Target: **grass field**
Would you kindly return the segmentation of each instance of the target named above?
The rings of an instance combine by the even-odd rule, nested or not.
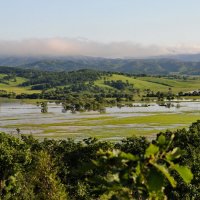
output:
[[[199,89],[200,87],[200,78],[196,79],[193,80],[192,78],[186,79],[188,80],[178,79],[173,79],[162,77],[161,78],[157,77],[139,77],[133,78],[135,77],[130,77],[123,75],[114,74],[110,77],[106,77],[106,80],[112,81],[111,80],[115,81],[117,80],[121,80],[125,83],[127,79],[129,82],[129,83],[134,85],[134,87],[139,89],[142,91],[145,89],[149,89],[156,92],[157,91],[167,92],[171,87],[172,91],[172,92],[177,93],[181,91],[185,92]],[[104,84],[104,80],[103,78],[100,80],[98,80],[94,83],[97,85],[101,87],[103,87],[112,88]]]
[[[150,83],[155,83],[161,85],[166,85],[165,90],[171,87],[173,92],[178,92],[182,91],[185,92],[198,89],[200,88],[200,79],[195,80],[191,79],[185,80],[175,79],[170,79],[162,77],[161,78],[153,77],[142,77],[138,79],[140,79],[146,81]],[[159,89],[162,91],[163,88]]]
[[[31,94],[32,93],[38,93],[41,91],[35,90],[31,90],[31,87],[20,87],[19,85],[26,81],[27,81],[27,79],[20,77],[16,77],[16,81],[8,81],[8,83],[0,83],[0,90],[6,90],[8,92],[15,92],[16,94],[25,93]],[[5,75],[4,74],[0,74],[0,78],[3,78]]]
[[[143,80],[141,80],[138,78],[133,78],[122,75],[119,75],[115,74],[110,77],[108,77],[105,79],[110,81],[113,80],[113,81],[122,80],[123,82],[127,82],[125,81],[128,80],[130,84],[134,84],[134,87],[142,90],[149,88],[151,88],[155,90],[161,90],[159,89],[165,90],[169,88],[169,87],[164,86],[160,84],[155,83],[151,83],[147,81]],[[99,84],[103,85],[104,84],[104,80],[102,79],[97,81],[96,82],[97,86]]]

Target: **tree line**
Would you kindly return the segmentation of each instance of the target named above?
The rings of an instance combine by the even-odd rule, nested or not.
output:
[[[88,138],[81,141],[75,141],[71,139],[63,140],[44,139],[40,141],[31,136],[18,135],[14,136],[0,132],[0,195],[1,199],[48,199],[52,200],[63,199],[81,200],[102,199],[179,199],[200,199],[200,189],[199,185],[200,181],[200,120],[190,125],[189,129],[181,129],[174,132],[168,131],[164,133],[159,133],[154,141],[150,141],[143,137],[133,137],[127,138],[115,143],[104,141],[99,141],[94,138]]]

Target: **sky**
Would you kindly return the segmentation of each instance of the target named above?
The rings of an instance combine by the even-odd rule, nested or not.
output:
[[[111,57],[140,57],[167,54],[190,53],[196,53],[200,52],[200,1],[198,0],[0,0],[0,55],[22,55],[26,54],[33,55],[41,54],[46,55],[81,55]]]

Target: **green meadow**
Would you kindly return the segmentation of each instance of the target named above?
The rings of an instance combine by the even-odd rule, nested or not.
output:
[[[26,81],[27,79],[20,77],[16,77],[16,81],[11,80],[7,81],[9,82],[3,83],[0,82],[0,90],[4,90],[8,92],[15,92],[17,94],[26,93],[30,94],[33,93],[37,93],[41,91],[35,90],[31,90],[31,87],[21,87],[20,85]],[[4,74],[0,74],[0,78],[3,78],[5,75]]]
[[[112,81],[121,80],[124,82],[128,81],[129,83],[134,85],[134,87],[139,89],[142,91],[146,89],[149,89],[156,92],[156,91],[160,91],[164,92],[168,91],[169,88],[172,88],[172,91],[176,93],[177,93],[181,91],[185,92],[199,89],[200,87],[200,79],[199,77],[197,78],[190,77],[184,80],[183,79],[179,79],[163,77],[131,77],[124,75],[113,74],[111,77],[105,77],[106,80]],[[110,87],[104,84],[104,80],[103,78],[101,79],[96,81],[95,84],[101,87],[105,87],[110,88]]]

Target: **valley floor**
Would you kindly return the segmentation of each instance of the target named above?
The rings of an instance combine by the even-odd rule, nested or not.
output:
[[[65,113],[62,112],[62,106],[51,103],[48,106],[48,113],[41,113],[39,107],[34,104],[23,103],[17,100],[9,102],[4,100],[0,105],[0,130],[10,133],[15,134],[17,133],[16,129],[19,128],[21,133],[26,134],[32,134],[38,138],[56,138],[60,139],[70,137],[79,140],[88,137],[95,137],[100,139],[113,140],[118,140],[122,138],[135,135],[146,136],[151,139],[154,135],[160,131],[165,131],[166,129],[173,130],[180,128],[186,127],[194,121],[200,119],[200,101],[188,102],[179,102],[180,107],[177,107],[177,102],[173,102],[174,106],[170,108],[160,106],[155,103],[150,103],[147,108],[144,103],[134,103],[134,107],[125,107],[119,108],[115,107],[106,109],[106,114],[100,114],[94,111],[74,114],[69,112]]]

